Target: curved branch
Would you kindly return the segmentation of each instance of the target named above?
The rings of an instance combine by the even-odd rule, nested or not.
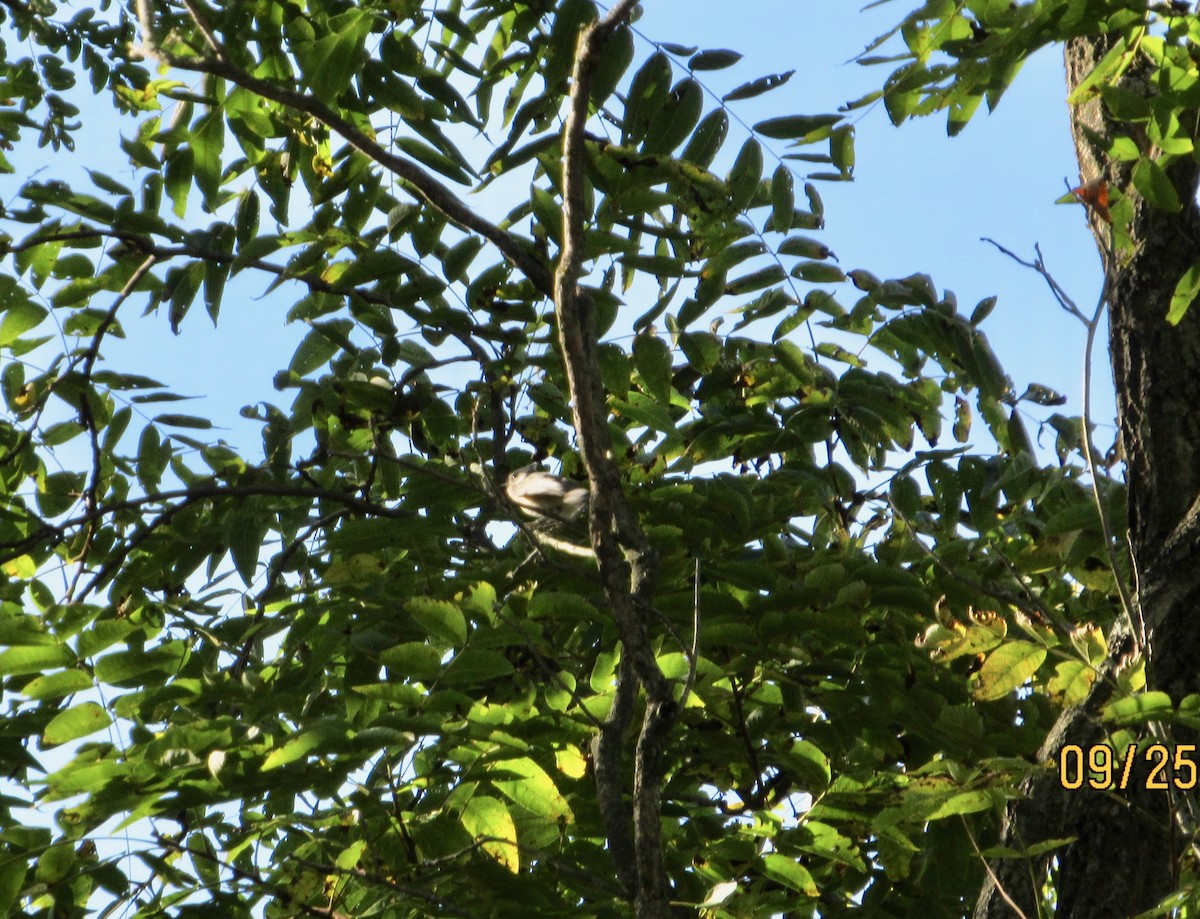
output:
[[[252,497],[284,497],[326,500],[341,504],[348,509],[365,515],[409,520],[413,515],[410,511],[369,502],[350,494],[311,486],[306,487],[263,483],[251,485],[205,485],[162,492],[110,503],[88,509],[83,513],[60,523],[43,522],[42,527],[21,540],[0,544],[0,562],[8,561],[21,555],[40,545],[52,545],[63,541],[71,530],[107,516],[128,510],[139,511],[148,506],[178,501],[182,503],[174,508],[164,508],[163,514],[169,510],[176,512],[189,504],[204,500]]]
[[[213,56],[183,56],[162,50],[154,34],[150,0],[137,0],[142,39],[141,46],[130,50],[134,53],[176,69],[216,76],[290,109],[307,115],[339,135],[348,143],[385,168],[407,185],[414,194],[459,227],[477,234],[490,242],[546,296],[552,292],[551,275],[543,260],[519,238],[487,220],[472,210],[448,188],[411,161],[391,152],[314,96],[256,77],[230,62],[218,47]],[[193,20],[209,40],[212,36],[194,14]],[[623,3],[626,15],[634,3]]]
[[[152,253],[135,270],[102,319],[82,359],[81,375],[86,386],[92,386],[92,377],[100,352],[102,341],[115,322],[117,313],[122,304],[126,301],[142,278],[149,272],[157,260]],[[99,505],[101,483],[100,479],[103,465],[99,430],[87,389],[80,394],[79,417],[88,435],[91,453],[91,474],[83,493],[83,500],[86,507],[93,508]],[[66,594],[67,601],[71,599],[81,577],[94,540],[96,523],[95,518],[87,523],[87,532],[81,549],[74,561],[78,567]]]

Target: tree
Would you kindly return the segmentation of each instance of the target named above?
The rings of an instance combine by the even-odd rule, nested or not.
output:
[[[1008,915],[1013,905],[1032,915],[1051,869],[1059,915],[1135,914],[1166,900],[1176,907],[1186,904],[1194,870],[1192,827],[1196,689],[1195,641],[1190,614],[1196,595],[1191,561],[1200,482],[1190,455],[1196,432],[1191,410],[1198,385],[1196,316],[1188,310],[1198,291],[1195,141],[1197,117],[1195,50],[1200,33],[1188,4],[1035,4],[1003,10],[987,4],[934,4],[913,13],[902,27],[912,58],[890,80],[887,106],[897,122],[919,111],[949,108],[951,133],[960,128],[985,97],[993,106],[1024,57],[1046,43],[1064,44],[1072,124],[1080,165],[1080,194],[1087,203],[1106,278],[1101,301],[1111,312],[1111,345],[1123,452],[1127,459],[1129,571],[1118,561],[1123,615],[1108,632],[1108,655],[1085,699],[1062,713],[1039,753],[1043,761],[1059,758],[1066,747],[1090,749],[1107,742],[1127,766],[1120,797],[1066,788],[1050,773],[1030,777],[1006,819],[1002,842],[1030,846],[1052,838],[1072,838],[1049,865],[1047,851],[1032,865],[1000,864],[982,893],[975,915]],[[1134,661],[1145,667],[1149,692],[1123,699],[1121,672]],[[1140,726],[1140,731],[1112,731],[1112,723]],[[1145,774],[1156,761],[1166,769]]]
[[[135,188],[94,171],[90,190],[34,179],[6,214],[0,442],[4,753],[12,775],[56,812],[54,828],[30,826],[14,798],[0,815],[0,899],[12,914],[345,915],[668,915],[702,903],[713,915],[965,913],[977,897],[1084,915],[1096,867],[1093,825],[1096,796],[1047,792],[1064,775],[1035,754],[1053,740],[1123,744],[1194,720],[1183,613],[1192,590],[1178,566],[1193,488],[1182,456],[1191,388],[1153,373],[1188,374],[1190,313],[1172,330],[1160,321],[1173,297],[1184,314],[1192,283],[1161,267],[1190,202],[1186,54],[1193,17],[1142,9],[1063,11],[1069,4],[928,3],[903,23],[908,60],[880,93],[894,121],[946,107],[957,131],[986,95],[994,102],[1032,47],[1070,38],[1078,98],[1100,97],[1141,133],[1099,122],[1080,136],[1098,156],[1111,206],[1089,191],[1108,265],[1116,353],[1132,369],[1121,402],[1142,630],[1120,611],[1125,489],[1095,460],[1087,419],[1049,414],[1058,456],[1036,455],[1021,411],[1063,401],[1037,383],[1019,389],[1000,368],[981,329],[992,300],[966,314],[924,274],[891,281],[839,267],[816,235],[824,221],[818,182],[850,177],[854,137],[843,114],[782,114],[757,122],[726,149],[738,105],[786,83],[788,73],[754,77],[706,104],[705,85],[738,54],[634,41],[635,2],[454,2],[155,4],[63,21],[51,6],[4,2],[8,29],[47,54],[5,60],[4,143],[71,144],[80,111],[69,92],[83,74],[132,120],[120,146],[136,169]],[[288,318],[310,328],[275,385],[291,404],[253,403],[242,414],[261,425],[261,457],[204,434],[218,419],[171,411],[172,389],[103,357],[123,329],[158,316],[186,337],[198,300],[217,323],[251,279],[294,300]],[[503,493],[508,472],[535,459],[587,482],[587,523],[524,518]],[[1125,901],[1143,909],[1183,887],[1161,854],[1171,829],[1138,836],[1157,866]],[[506,214],[467,205],[451,187],[499,192]],[[1128,642],[1154,651],[1147,693],[1141,664],[1123,658]],[[1106,884],[1131,843],[1106,849]],[[1154,294],[1134,305],[1133,292],[1153,274]],[[1170,365],[1127,355],[1179,355]]]

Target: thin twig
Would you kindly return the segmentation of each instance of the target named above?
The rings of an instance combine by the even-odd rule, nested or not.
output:
[[[1136,631],[1141,648],[1148,652],[1149,648],[1145,626],[1140,613],[1140,605],[1136,604],[1122,575],[1116,552],[1116,542],[1108,512],[1100,491],[1100,475],[1091,441],[1091,404],[1092,358],[1096,334],[1100,319],[1108,301],[1109,282],[1106,275],[1093,315],[1087,325],[1083,371],[1083,411],[1082,438],[1084,455],[1090,474],[1092,492],[1099,516],[1105,544],[1124,614],[1132,630]]]
[[[257,873],[242,868],[231,862],[223,860],[210,852],[193,847],[185,847],[175,840],[162,834],[155,834],[156,842],[165,848],[200,859],[228,872],[240,880],[252,883],[259,891],[269,891],[284,903],[293,907],[306,915],[326,919],[337,915],[330,910],[313,906],[294,896],[288,888],[268,881]]]
[[[1070,634],[1071,628],[1063,623],[1058,622],[1050,610],[1043,605],[1037,597],[1030,594],[1022,597],[1000,588],[991,586],[964,574],[951,566],[919,538],[920,531],[906,515],[895,504],[889,495],[885,500],[893,513],[914,535],[913,544],[921,551],[949,578],[981,594],[1007,604],[1022,612],[1048,624],[1053,630],[1065,636]],[[1018,585],[1025,591],[1025,585],[1018,580]]]
[[[211,28],[201,14],[196,4],[191,0],[182,0],[183,4],[187,10],[189,15],[203,36],[209,48],[218,60],[226,60],[223,49],[217,40]]]
[[[983,855],[964,817],[960,816],[969,841],[975,853],[978,857],[996,890],[1002,898],[1016,914],[1019,919],[1029,919],[1006,891],[988,861]]]
[[[1100,521],[1106,549],[1124,614],[1132,629],[1137,632],[1141,646],[1148,649],[1145,626],[1140,620],[1140,613],[1122,576],[1116,550],[1116,542],[1110,519],[1100,491],[1099,465],[1096,461],[1090,434],[1092,423],[1091,400],[1092,358],[1099,322],[1108,301],[1109,281],[1106,274],[1092,317],[1085,315],[1052,275],[1046,265],[1039,245],[1035,244],[1036,259],[1032,262],[1024,260],[994,240],[984,237],[985,241],[1016,262],[1037,272],[1046,282],[1061,307],[1084,324],[1086,332],[1083,372],[1083,393],[1082,448],[1091,479],[1091,488]]]
[[[1023,259],[991,238],[983,237],[980,240],[991,244],[1001,252],[1019,264],[1035,271],[1045,280],[1056,300],[1064,310],[1086,325],[1089,321],[1087,316],[1079,308],[1072,299],[1053,277],[1045,264],[1039,244],[1035,244],[1036,259],[1031,262]]]
[[[90,509],[98,506],[100,498],[101,477],[103,464],[98,427],[89,397],[93,374],[103,340],[115,321],[118,310],[157,261],[155,255],[149,255],[135,270],[102,319],[83,358],[81,374],[83,382],[79,403],[79,415],[87,432],[91,450],[92,470],[83,494],[84,506]],[[95,517],[87,523],[82,547],[75,558],[76,570],[65,596],[65,602],[70,602],[82,576],[93,544],[98,521]]]
[[[696,558],[694,564],[692,641],[690,649],[687,653],[689,668],[682,692],[677,704],[680,711],[685,708],[689,696],[694,686],[698,665],[698,651],[700,620],[700,560]]]

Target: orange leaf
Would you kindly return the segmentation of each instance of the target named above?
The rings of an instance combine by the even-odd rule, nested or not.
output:
[[[1081,203],[1107,223],[1111,223],[1111,217],[1109,211],[1109,190],[1106,182],[1102,177],[1091,181],[1070,190]]]

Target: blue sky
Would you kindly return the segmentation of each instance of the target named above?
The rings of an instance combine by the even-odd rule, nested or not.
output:
[[[961,136],[948,138],[943,114],[893,127],[881,105],[855,114],[857,165],[853,183],[821,183],[828,224],[822,238],[836,253],[843,268],[864,268],[883,278],[927,272],[939,287],[952,289],[967,310],[985,296],[998,295],[999,303],[983,327],[1020,392],[1027,382],[1040,382],[1072,397],[1062,412],[1079,414],[1085,330],[1057,306],[1043,280],[979,240],[988,236],[1029,260],[1037,242],[1057,280],[1090,316],[1102,282],[1100,263],[1081,207],[1054,203],[1079,174],[1069,131],[1061,51],[1051,47],[1029,61],[992,115],[982,107]],[[830,111],[881,86],[890,72],[885,66],[863,67],[849,61],[874,38],[886,31],[916,5],[898,0],[861,12],[857,3],[832,0],[776,0],[732,4],[718,0],[650,0],[637,30],[653,38],[709,48],[731,48],[746,55],[735,68],[712,75],[725,89],[766,73],[797,70],[787,85],[755,100],[763,107],[747,120],[778,114]],[[1105,335],[1097,343],[1094,420],[1100,425],[1095,437],[1102,450],[1111,442],[1114,411]],[[846,286],[842,295],[851,303],[856,292]]]
[[[1068,414],[1078,414],[1084,329],[1057,307],[1041,279],[979,240],[987,235],[1027,258],[1039,242],[1057,279],[1089,314],[1101,282],[1099,262],[1080,207],[1054,204],[1078,173],[1068,129],[1061,57],[1051,48],[1030,60],[993,115],[981,110],[962,136],[948,139],[943,115],[893,127],[881,106],[855,113],[857,165],[853,183],[820,183],[828,224],[821,238],[835,251],[844,269],[863,268],[883,278],[927,272],[939,287],[954,290],[963,309],[994,293],[1000,300],[984,328],[1020,392],[1028,382],[1039,382],[1071,396]],[[717,93],[764,74],[796,69],[790,83],[734,110],[749,123],[778,114],[827,112],[878,87],[889,73],[885,67],[862,67],[849,60],[911,7],[900,0],[865,11],[841,0],[761,0],[734,5],[724,0],[647,0],[637,31],[648,39],[740,51],[746,56],[733,69],[698,75]],[[255,428],[236,424],[240,406],[266,399],[287,409],[293,394],[273,390],[272,374],[285,365],[306,328],[283,325],[287,298],[260,298],[261,281],[230,285],[219,328],[214,329],[197,303],[178,337],[170,333],[164,316],[135,320],[136,303],[122,309],[128,340],[106,343],[105,356],[116,364],[129,360],[181,393],[203,397],[195,413],[230,419],[236,426],[215,432],[254,454],[258,447]],[[45,166],[44,179],[63,172],[81,177],[84,165],[132,183],[132,171],[116,144],[117,133],[132,134],[133,121],[116,121],[99,105],[84,109],[90,132],[77,153],[14,152],[20,175],[0,177],[0,198],[8,202],[32,169]],[[1112,400],[1104,336],[1097,349],[1096,440],[1103,451],[1111,440]],[[734,126],[726,146],[735,152],[744,138]],[[850,304],[857,294],[848,284],[837,292]],[[784,142],[767,141],[776,154],[788,152]],[[651,51],[649,43],[638,41],[639,60]],[[186,402],[169,410],[189,411]],[[202,226],[212,217],[196,215]]]

